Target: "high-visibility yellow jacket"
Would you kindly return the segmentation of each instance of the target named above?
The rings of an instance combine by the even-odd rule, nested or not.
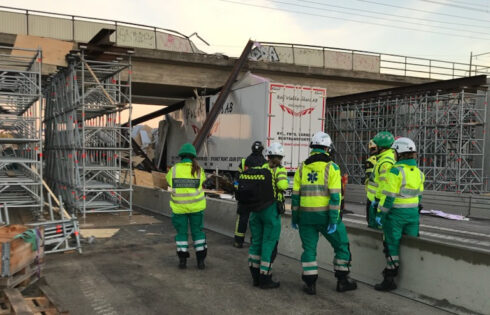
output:
[[[239,166],[239,173],[243,173],[241,172],[245,171],[245,163],[246,159],[244,157],[243,159],[242,157],[241,162]]]
[[[380,203],[379,210],[383,212],[388,212],[393,209],[404,209],[417,211],[422,198],[422,194],[424,190],[424,185],[425,177],[418,167],[414,159],[412,159],[399,161],[392,167],[387,176],[387,181],[383,186],[382,197]]]
[[[340,211],[341,189],[341,178],[339,166],[331,161],[328,155],[323,153],[312,152],[309,158],[303,162],[296,172],[294,178],[294,183],[292,195],[292,222],[298,224],[320,224],[337,223],[339,218]]]
[[[381,199],[382,195],[381,187],[386,181],[386,176],[389,171],[395,162],[394,152],[393,149],[389,149],[384,151],[376,156],[377,161],[373,171],[370,176],[367,186],[367,197],[371,202],[376,198]]]
[[[365,180],[366,190],[367,188],[367,184],[368,184],[371,173],[373,172],[376,165],[376,157],[375,155],[371,155],[365,162]]]
[[[282,201],[284,201],[283,191],[287,189],[289,185],[288,182],[287,173],[286,169],[282,166],[279,166],[274,168],[270,168],[269,163],[265,163],[262,167],[268,169],[272,173],[274,189],[274,193],[277,200]]]
[[[184,159],[182,162],[178,163],[171,168],[166,177],[168,183],[172,190],[170,204],[173,213],[180,214],[191,213],[203,211],[206,207],[206,201],[202,186],[202,185],[206,178],[202,167],[195,176],[191,176],[192,164],[189,160]]]

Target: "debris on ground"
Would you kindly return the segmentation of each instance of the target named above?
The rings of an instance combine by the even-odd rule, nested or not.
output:
[[[421,210],[421,212],[419,213],[424,214],[439,217],[451,220],[465,221],[469,221],[470,219],[462,215],[451,214],[438,210]]]
[[[0,227],[0,241],[2,249],[0,284],[0,288],[12,288],[17,287],[24,288],[38,280],[42,273],[44,258],[44,231],[43,227],[39,227],[31,228],[27,226],[19,225],[14,225],[4,226]]]
[[[43,278],[36,285],[34,289],[30,289],[30,294],[26,294],[15,288],[7,288],[0,292],[0,314],[24,314],[68,315],[68,311],[63,309],[57,301],[56,296],[48,286]]]
[[[109,238],[113,236],[121,229],[118,228],[107,228],[103,229],[81,229],[80,232],[82,236],[82,237],[87,238],[91,237],[98,238]]]

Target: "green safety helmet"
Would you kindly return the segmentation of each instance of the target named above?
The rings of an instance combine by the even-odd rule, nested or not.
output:
[[[197,153],[195,147],[190,143],[186,143],[184,144],[183,144],[178,153],[179,156],[189,155],[193,157],[197,157]]]
[[[373,142],[380,148],[391,148],[392,145],[394,141],[394,137],[390,132],[386,131],[380,131],[382,132],[378,132],[373,139]]]

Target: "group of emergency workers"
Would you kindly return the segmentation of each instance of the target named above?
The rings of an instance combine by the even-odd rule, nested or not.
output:
[[[291,227],[299,232],[303,250],[301,257],[304,291],[311,295],[316,294],[316,283],[318,276],[317,245],[321,233],[334,249],[333,265],[337,282],[337,291],[341,292],[357,289],[357,283],[348,277],[352,259],[347,232],[340,213],[342,195],[340,167],[331,159],[332,139],[325,132],[317,132],[312,138],[310,144],[311,151],[309,157],[301,163],[295,173],[291,199],[292,220]],[[416,147],[412,140],[402,137],[395,139],[390,132],[379,132],[369,143],[370,156],[366,161],[366,216],[369,227],[383,230],[386,262],[383,281],[375,286],[375,290],[388,291],[397,288],[394,281],[400,265],[399,247],[402,234],[418,236],[419,220],[424,179],[424,174],[418,169],[416,161]],[[271,173],[275,201],[257,209],[249,209],[239,203],[235,232],[234,247],[242,248],[248,222],[252,233],[248,262],[254,285],[264,289],[278,288],[280,283],[272,280],[272,264],[276,256],[281,229],[281,210],[285,208],[283,192],[289,187],[286,169],[281,164],[285,151],[280,143],[272,143],[265,151],[266,161],[262,154],[264,148],[259,140],[252,144],[252,154],[241,162],[239,168],[242,173],[249,168],[263,168]],[[203,169],[197,164],[195,148],[189,142],[180,148],[181,162],[173,166],[167,174],[167,180],[172,190],[170,204],[172,211],[172,222],[177,232],[175,239],[180,268],[186,268],[186,261],[189,256],[188,229],[189,225],[199,269],[205,269],[204,261],[207,251],[206,237],[203,231],[203,212],[206,207],[206,201],[202,187],[205,177]]]
[[[383,230],[384,238],[384,252],[386,259],[386,266],[383,272],[384,280],[379,284],[375,285],[375,290],[388,291],[397,288],[394,279],[398,273],[400,262],[399,253],[400,241],[403,234],[417,237],[419,233],[419,213],[422,208],[422,195],[424,188],[425,176],[417,166],[417,152],[415,144],[411,139],[404,137],[399,137],[395,140],[394,136],[388,132],[384,131],[378,133],[369,143],[370,156],[366,161],[366,177],[365,181],[367,198],[366,207],[366,216],[368,227]]]

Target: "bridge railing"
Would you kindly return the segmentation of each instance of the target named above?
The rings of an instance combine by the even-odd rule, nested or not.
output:
[[[270,62],[278,62],[298,65],[320,67],[332,69],[336,69],[368,72],[434,79],[450,79],[475,75],[486,75],[490,76],[490,67],[487,65],[479,65],[433,59],[421,58],[359,50],[355,50],[320,46],[284,43],[266,42],[261,42],[261,46],[256,48],[252,54],[252,59]]]
[[[192,42],[189,37],[177,31],[142,24],[130,23],[115,20],[111,20],[81,16],[53,13],[42,11],[21,9],[10,7],[0,6],[0,32],[4,33],[21,34],[52,38],[69,41],[83,42],[87,42],[103,28],[116,30],[110,39],[118,46],[125,46],[141,48],[157,49],[192,53],[200,52]]]

